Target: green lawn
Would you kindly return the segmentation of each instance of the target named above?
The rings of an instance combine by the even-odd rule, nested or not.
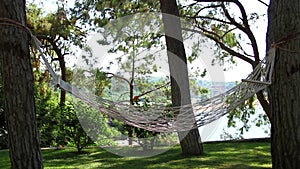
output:
[[[264,142],[237,142],[235,143],[230,142],[226,143],[220,143],[204,144],[205,154],[200,156],[188,157],[182,156],[180,147],[177,146],[163,154],[157,156],[146,158],[135,158],[121,157],[111,154],[100,148],[94,148],[86,149],[86,153],[82,154],[77,154],[75,149],[70,148],[62,150],[43,150],[44,164],[46,169],[70,168],[75,169],[97,168],[104,169],[180,169],[232,169],[247,169],[251,168],[256,169],[262,169],[271,168],[270,143]],[[4,150],[0,152],[0,168],[2,169],[9,168],[8,150]]]

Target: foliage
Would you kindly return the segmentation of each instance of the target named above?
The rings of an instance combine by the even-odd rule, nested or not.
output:
[[[35,78],[37,114],[38,122],[41,133],[41,142],[42,146],[47,146],[72,145],[76,146],[79,152],[85,147],[93,143],[93,142],[87,135],[79,122],[73,103],[67,102],[66,93],[62,90],[60,95],[51,88],[49,84],[51,79],[49,73],[41,68],[40,57],[35,50],[32,50],[33,63]],[[45,13],[45,10],[32,3],[27,6],[27,13],[28,23],[32,31],[44,45],[44,51],[51,56],[51,61],[58,61],[62,79],[68,82],[72,77],[73,72],[66,67],[65,56],[74,53],[74,45],[82,48],[87,31],[84,27],[87,23],[89,19],[85,14],[84,9],[81,11],[77,11],[74,9],[67,9],[64,1],[60,1],[57,5],[57,10],[50,13]],[[108,128],[102,126],[104,130]]]
[[[60,96],[57,92],[52,92],[53,88],[49,87],[50,79],[49,74],[40,67],[39,54],[38,56],[33,49],[34,58],[34,62],[36,90],[36,97],[39,126],[41,133],[41,137],[42,146],[56,146],[63,145],[76,146],[79,152],[85,147],[94,143],[86,134],[79,121],[77,111],[74,110],[74,103],[67,102],[66,99],[59,103],[58,99],[64,95],[62,91]],[[62,0],[61,3],[58,3],[58,7],[56,11],[52,13],[46,13],[34,4],[29,4],[27,8],[28,16],[28,21],[34,34],[41,40],[45,48],[45,52],[52,56],[51,60],[55,61],[58,60],[63,80],[69,81],[73,77],[73,72],[66,68],[65,61],[65,56],[71,54],[72,54],[74,46],[82,47],[87,30],[83,28],[88,22],[89,19],[85,12],[86,9],[81,9],[81,11],[76,11],[76,9],[67,9]],[[102,121],[98,121],[102,130],[107,130],[107,124],[105,128],[105,117]],[[98,89],[109,84],[108,83],[96,83]],[[97,143],[104,145],[111,144],[112,140],[105,140],[105,144],[101,141]],[[100,80],[101,72],[97,71],[96,74],[98,79]],[[95,91],[100,95],[103,91]],[[80,106],[76,101],[75,106]]]
[[[61,79],[65,81],[69,81],[68,73],[69,73],[66,63],[66,57],[75,53],[78,47],[82,47],[85,42],[87,34],[89,29],[86,29],[86,25],[88,25],[89,19],[84,13],[85,12],[80,12],[69,9],[66,6],[66,1],[62,0],[57,3],[57,7],[56,11],[50,13],[46,13],[45,10],[39,7],[33,3],[28,4],[27,8],[27,16],[28,24],[31,29],[32,33],[42,42],[43,46],[44,52],[48,54],[49,60],[57,62],[59,67],[57,70],[60,70]],[[60,105],[63,106],[66,100],[66,92],[61,89],[60,100]]]
[[[81,13],[74,13],[69,9],[65,7],[64,3],[57,4],[57,11],[50,13],[45,13],[45,9],[40,8],[36,4],[32,3],[27,5],[27,15],[28,23],[34,35],[35,35],[42,41],[45,46],[47,51],[49,52],[53,51],[57,53],[56,49],[52,48],[47,45],[53,45],[57,46],[64,56],[68,54],[73,51],[70,49],[71,45],[82,47],[84,43],[87,32],[84,28],[86,26],[85,22],[88,22],[88,19]]]
[[[67,142],[69,144],[67,145],[72,145],[76,147],[78,152],[81,153],[83,148],[85,148],[89,145],[95,144],[94,143],[94,142],[86,133],[81,125],[80,121],[79,121],[74,107],[72,103],[67,102],[64,107],[59,106],[58,108],[60,113],[63,117],[62,119],[61,117],[61,123],[59,126],[62,133],[60,136],[64,136],[62,140],[60,141],[66,142],[61,145],[66,145]]]
[[[262,111],[257,103],[258,102],[256,98],[256,97],[253,96],[248,100],[243,103],[241,103],[238,107],[231,111],[229,113],[227,116],[228,120],[227,125],[228,128],[236,128],[238,132],[235,134],[238,135],[234,137],[227,132],[225,130],[223,136],[228,135],[229,139],[232,139],[243,138],[243,133],[248,132],[252,125],[253,123],[257,127],[261,127],[266,126],[265,133],[268,134],[270,133],[270,122],[267,116],[264,112],[259,112]]]
[[[105,117],[98,119],[94,117],[96,113],[98,114],[99,112],[95,110],[89,110],[90,108],[86,106],[84,107],[83,103],[80,103],[74,99],[71,100],[72,102],[67,101],[64,106],[60,106],[58,99],[58,95],[54,96],[49,96],[45,98],[37,97],[37,113],[41,135],[41,140],[42,146],[57,146],[62,145],[75,146],[80,153],[84,147],[91,145],[93,145],[95,141],[101,145],[111,145],[113,140],[107,140],[103,141],[93,140],[87,135],[87,131],[82,126],[80,119],[90,120],[87,123],[97,123],[97,127],[102,130],[102,133],[99,133],[98,137],[100,138],[105,132],[109,132],[107,121]],[[79,113],[84,110],[84,115]],[[88,115],[90,117],[81,117]],[[110,135],[111,133],[107,134],[105,135]]]
[[[154,169],[158,168],[167,169],[173,169],[192,168],[190,169],[209,168],[222,169],[227,168],[234,169],[247,168],[262,169],[271,168],[270,148],[270,144],[265,142],[240,142],[228,143],[216,143],[204,144],[205,151],[207,150],[205,154],[201,156],[195,156],[187,158],[181,155],[181,151],[178,145],[167,152],[153,157],[143,158],[138,159],[134,158],[121,157],[109,153],[102,149],[96,148],[92,148],[86,149],[86,154],[77,154],[75,149],[53,150],[43,150],[43,153],[45,169],[52,168],[87,168],[94,169],[92,168],[115,169],[121,168],[144,169]],[[0,168],[6,169],[10,167],[8,155],[8,151],[0,151]],[[140,153],[138,149],[136,153]]]
[[[73,98],[73,109],[76,109],[76,113],[77,119],[80,122],[81,126],[84,131],[93,141],[96,145],[101,146],[108,146],[115,145],[113,138],[116,137],[120,136],[119,132],[110,127],[109,118],[98,110],[88,105],[77,99]],[[79,123],[77,122],[76,122],[77,126]]]
[[[96,18],[95,18],[94,22],[98,24],[99,28],[107,24],[108,22],[109,21],[133,14],[139,13],[156,12],[158,11],[159,7],[159,2],[158,0],[148,1],[149,0],[131,1],[127,0],[121,1],[114,0],[112,1],[108,0],[105,0],[101,1],[92,1],[94,2],[95,12],[100,12],[102,17],[100,19]]]
[[[86,124],[93,124],[97,123],[97,129],[101,129],[102,132],[97,134],[98,138],[103,137],[103,134],[109,135],[113,133],[108,134],[104,132],[109,132],[106,118],[104,117],[100,119],[94,118],[95,114],[99,114],[99,112],[95,110],[90,110],[89,106],[81,107],[85,105],[73,99],[71,104],[68,100],[64,106],[60,106],[58,101],[58,97],[56,95],[56,99],[52,95],[52,99],[44,100],[46,99],[37,98],[37,115],[39,122],[39,126],[41,134],[41,140],[42,146],[46,147],[53,146],[57,147],[61,145],[75,146],[80,153],[84,147],[95,144],[95,141],[100,145],[112,145],[112,140],[99,141],[99,140],[92,140],[86,133],[92,131],[85,131],[85,128],[83,128],[81,119],[89,120]],[[85,113],[80,114],[83,109]],[[81,117],[87,115],[90,117]]]
[[[138,138],[138,143],[142,146],[144,150],[153,150],[153,148],[156,137],[159,133],[157,132],[147,131],[147,130],[135,127],[133,129],[133,136]],[[135,105],[140,109],[141,112],[146,111],[150,109],[151,107],[151,100],[148,95],[148,97],[139,98],[135,99],[134,104]],[[142,139],[145,138],[147,139]]]
[[[153,47],[158,47],[160,43],[162,35],[158,33],[154,31],[161,31],[156,29],[155,15],[150,15],[144,20],[140,20],[141,15],[125,18],[127,19],[122,19],[116,23],[108,24],[105,28],[100,30],[101,34],[104,37],[97,42],[101,45],[110,45],[109,53],[116,53],[121,54],[105,68],[99,68],[107,74],[107,79],[110,79],[114,86],[108,87],[106,91],[108,93],[107,96],[111,95],[111,100],[120,101],[129,100],[129,104],[142,109],[148,109],[152,103],[165,102],[164,95],[164,86],[167,81],[163,78],[157,81],[151,75],[159,70],[159,66],[156,65],[156,59],[153,53]],[[120,126],[118,122],[119,130],[124,134],[128,134],[131,141],[132,137],[143,138],[156,137],[157,133],[150,132],[143,129],[132,127],[125,124]],[[117,66],[120,68],[116,73],[110,71],[110,67]],[[146,150],[148,146],[142,140],[138,141]],[[90,60],[86,62],[90,65],[94,65],[92,56]],[[153,149],[153,143],[149,148]],[[156,95],[152,93],[156,91]],[[118,32],[124,32],[121,34]],[[85,59],[89,58],[85,56]]]
[[[51,86],[51,79],[49,74],[47,71],[43,71],[40,65],[39,56],[37,55],[33,55],[33,63],[35,80],[35,84],[36,94],[35,92],[37,114],[38,124],[40,130],[41,136],[41,145],[44,147],[55,146],[55,147],[60,145],[65,146],[65,145],[77,147],[78,152],[81,152],[83,148],[87,147],[89,145],[93,145],[95,140],[97,144],[106,145],[111,145],[113,140],[98,141],[96,138],[94,141],[89,138],[86,133],[79,120],[82,119],[88,119],[90,123],[93,122],[98,124],[98,128],[101,128],[102,132],[97,136],[102,137],[104,133],[109,131],[106,118],[104,117],[100,119],[95,118],[94,115],[99,113],[95,110],[90,110],[89,106],[84,106],[83,103],[79,103],[76,99],[73,99],[67,96],[67,101],[63,107],[59,103],[59,93],[55,91],[56,89]],[[100,72],[96,71],[97,77],[100,77]],[[82,118],[83,115],[89,115],[89,117]],[[85,112],[85,114],[80,114],[80,110]],[[100,82],[95,85],[101,86]]]
[[[248,14],[251,16],[258,16],[256,17],[248,17],[247,13],[242,3],[238,1],[227,2],[215,1],[202,2],[198,1],[189,5],[183,6],[181,8],[181,14],[184,18],[193,23],[193,24],[199,32],[194,32],[196,33],[203,32],[206,37],[216,44],[215,49],[216,56],[221,63],[230,62],[234,63],[236,58],[239,58],[251,64],[253,64],[251,60],[247,59],[254,55],[255,59],[259,58],[256,41],[250,28],[249,22],[254,22],[259,19],[260,16],[257,14]],[[253,54],[248,54],[242,45],[249,42],[255,50],[251,53]],[[234,7],[238,7],[240,13],[230,13],[231,9],[236,8]]]
[[[244,131],[248,131],[250,127],[249,120],[250,120],[250,116],[254,114],[255,112],[255,108],[253,104],[254,100],[254,98],[252,97],[243,104],[239,106],[235,109],[230,112],[227,117],[228,117],[228,124],[227,122],[228,127],[237,127],[237,122],[232,119],[236,118],[240,119],[242,123],[242,127],[239,128],[240,134],[243,135]]]
[[[237,132],[233,134],[229,132],[224,129],[223,128],[223,132],[220,136],[221,139],[226,140],[239,140],[244,139],[242,134],[241,134]]]

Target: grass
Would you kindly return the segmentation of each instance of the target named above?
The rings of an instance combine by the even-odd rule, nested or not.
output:
[[[264,169],[271,168],[270,143],[264,142],[226,142],[224,143],[216,143],[204,144],[204,148],[205,152],[204,155],[188,157],[182,155],[181,152],[180,146],[177,146],[162,154],[153,157],[143,158],[137,158],[121,157],[110,153],[100,148],[92,148],[86,149],[85,153],[81,154],[76,154],[76,149],[70,148],[59,150],[42,150],[45,169],[89,169],[87,168],[94,169],[98,168],[101,169],[121,169],[123,168],[138,169],[211,169]],[[7,149],[0,151],[0,169],[10,168],[9,158]]]

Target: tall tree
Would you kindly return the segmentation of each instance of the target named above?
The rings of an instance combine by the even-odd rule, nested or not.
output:
[[[190,105],[191,101],[189,85],[187,63],[185,49],[184,47],[178,8],[176,0],[160,0],[161,10],[163,14],[163,19],[164,27],[166,35],[166,41],[168,53],[168,60],[170,69],[171,79],[172,101],[173,106]],[[203,149],[199,132],[197,128],[187,131],[183,131],[178,133],[183,154],[190,155],[198,155],[203,153]],[[192,111],[189,113],[193,113]]]
[[[12,169],[35,168],[43,168],[42,157],[40,149],[39,134],[37,128],[35,113],[34,88],[33,87],[33,75],[30,60],[29,45],[30,37],[27,32],[19,28],[2,24],[1,23],[0,34],[0,54],[2,65],[2,73],[4,97],[4,108],[9,137],[9,142],[11,165]],[[8,18],[24,25],[26,25],[25,0],[10,0],[12,1],[0,0],[0,18]]]
[[[195,1],[180,7],[181,16],[193,23],[196,29],[189,29],[183,28],[184,30],[202,34],[210,41],[216,44],[213,48],[217,58],[212,61],[214,63],[218,62],[222,64],[227,63],[235,63],[238,59],[250,65],[254,68],[259,64],[262,55],[259,51],[259,40],[254,35],[254,27],[261,27],[257,21],[261,20],[264,16],[263,11],[251,13],[251,11],[246,10],[247,1],[238,0],[192,0]],[[228,127],[236,127],[236,120],[240,120],[242,125],[239,129],[241,135],[250,128],[251,124],[249,122],[254,114],[256,113],[254,104],[255,98],[251,98],[246,101],[228,114]],[[268,125],[271,118],[270,106],[269,101],[263,91],[259,91],[256,96],[265,113],[263,114],[258,113],[258,117],[253,120],[256,126]],[[264,1],[260,0],[252,2],[263,7],[267,10],[268,5]],[[197,55],[196,55],[191,58],[195,59]],[[187,59],[190,60],[190,55]],[[248,47],[249,44],[251,48]]]
[[[60,69],[61,79],[65,81],[69,81],[69,72],[66,63],[66,57],[71,54],[76,53],[70,48],[73,44],[73,50],[75,46],[82,47],[85,41],[87,31],[82,28],[87,25],[88,20],[82,11],[86,11],[85,7],[83,6],[80,12],[75,12],[65,6],[65,2],[64,0],[57,4],[57,10],[54,12],[46,14],[44,10],[33,3],[28,5],[27,10],[27,14],[28,24],[31,30],[36,37],[42,42],[44,50],[51,56],[51,61],[57,61]],[[66,91],[61,90],[60,99],[60,105],[63,106],[66,101]]]
[[[300,164],[300,90],[299,86],[300,80],[300,59],[299,55],[300,47],[300,2],[297,0],[271,0],[269,7],[268,14],[269,24],[268,22],[267,45],[267,49],[271,48],[272,43],[277,48],[276,50],[275,71],[273,75],[273,82],[270,89],[272,117],[271,124],[272,124],[271,131],[271,147],[273,168],[278,169],[294,169],[299,168]]]

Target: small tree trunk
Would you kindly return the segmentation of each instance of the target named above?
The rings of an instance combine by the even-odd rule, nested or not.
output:
[[[124,124],[128,126],[125,127],[129,130],[126,131],[128,131],[128,135],[129,139],[128,137],[128,143],[129,145],[133,145],[133,139],[132,141],[133,135],[133,129],[130,125]]]
[[[171,79],[172,100],[173,106],[190,105],[191,103],[189,84],[186,56],[183,41],[179,16],[178,6],[177,5],[176,0],[160,0],[161,10],[163,14],[163,19],[164,27],[166,35],[166,41],[168,53],[168,60],[170,69]],[[203,149],[199,132],[197,128],[187,131],[178,133],[183,154],[188,155],[199,155],[203,153]],[[191,119],[191,128],[196,119]],[[192,110],[190,113],[193,114]]]
[[[300,53],[299,55],[300,47],[300,0],[271,0],[268,13],[269,15],[269,22],[267,38],[268,42],[268,50],[273,43],[277,43],[281,46],[277,50],[273,78],[273,82],[270,88],[272,120],[271,121],[272,126],[271,129],[271,143],[272,163],[274,169],[294,169],[299,168],[300,164],[300,86],[299,88],[300,80]]]
[[[128,143],[129,145],[133,145],[133,139],[132,141],[134,132],[134,127],[131,126],[127,124],[125,124],[126,126],[126,130],[127,128],[129,138],[128,139]],[[131,82],[129,86],[130,88],[130,100],[129,98],[130,102],[130,105],[134,105],[134,101],[133,99],[134,95],[133,91],[134,93],[134,89],[133,80],[134,76],[133,75]],[[131,71],[134,71],[134,67],[133,70]]]
[[[29,44],[30,39],[25,30],[11,26],[0,25],[0,55],[2,63],[2,67],[4,99],[4,108],[8,130],[9,136],[9,143],[11,166],[14,169],[34,169],[43,168],[42,157],[40,149],[39,134],[37,128],[35,113],[35,106],[32,69],[30,61]],[[0,0],[0,18],[9,18],[25,25],[26,21],[25,6],[25,0]]]
[[[67,71],[66,68],[66,64],[63,56],[62,55],[59,59],[59,63],[61,70],[61,76],[62,80],[67,81],[67,77],[66,72]],[[66,101],[66,92],[65,90],[61,90],[60,103],[61,106],[64,106]]]
[[[59,47],[56,43],[54,39],[50,38],[46,39],[51,45],[53,48],[53,49],[57,55],[59,64],[61,71],[61,78],[63,81],[67,81],[67,71],[65,59],[61,49]],[[62,108],[65,104],[66,100],[66,91],[61,89],[60,101],[60,105]]]
[[[82,153],[82,150],[83,148],[80,143],[80,139],[78,140],[77,141],[77,153]]]

